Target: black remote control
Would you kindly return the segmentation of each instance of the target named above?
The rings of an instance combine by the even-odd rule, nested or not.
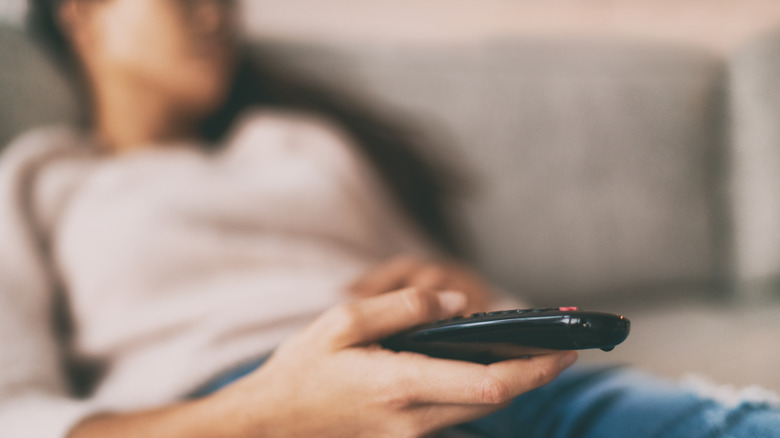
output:
[[[486,364],[509,359],[525,357],[548,350],[573,350],[598,348],[608,352],[626,339],[630,329],[630,321],[621,315],[599,312],[584,311],[574,307],[509,310],[474,314],[468,317],[461,316],[416,327],[388,338],[381,342],[384,347],[396,351],[411,351],[441,358],[462,360]]]

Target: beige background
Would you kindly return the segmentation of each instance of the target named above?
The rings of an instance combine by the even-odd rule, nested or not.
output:
[[[719,51],[733,50],[746,40],[769,29],[780,27],[780,1],[776,0],[244,0],[245,18],[250,34],[267,38],[298,39],[366,39],[383,42],[402,43],[430,43],[476,41],[510,35],[576,35],[652,39],[693,44]],[[0,21],[19,22],[24,14],[26,0],[0,0]]]
[[[773,0],[417,0],[247,0],[245,5],[247,20],[251,34],[272,38],[365,39],[398,43],[451,42],[480,40],[511,35],[557,35],[610,36],[661,40],[693,44],[719,51],[731,50],[755,35],[780,26],[780,1]]]

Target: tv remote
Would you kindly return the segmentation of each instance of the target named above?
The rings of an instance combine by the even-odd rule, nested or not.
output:
[[[410,351],[440,358],[462,360],[486,364],[509,359],[520,358],[542,353],[546,350],[562,350],[599,349],[610,351],[627,338],[630,330],[630,321],[622,315],[581,310],[575,307],[521,309],[476,313],[466,317],[460,316],[416,327],[388,338],[381,342],[384,347],[396,351]]]

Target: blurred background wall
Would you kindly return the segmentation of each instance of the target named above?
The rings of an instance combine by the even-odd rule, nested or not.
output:
[[[694,44],[720,51],[731,50],[758,34],[780,25],[780,1],[772,0],[462,0],[243,0],[249,32],[256,36],[287,39],[371,39],[395,43],[404,42],[465,41],[516,35],[602,35],[634,37]],[[0,0],[0,21],[20,22],[25,10],[25,0]]]
[[[326,38],[336,39],[355,38],[402,42],[458,41],[521,35],[601,35],[635,37],[692,44],[720,51],[731,50],[751,38],[780,24],[780,2],[774,0],[450,0],[245,0],[250,31],[258,35],[277,38],[315,39]]]

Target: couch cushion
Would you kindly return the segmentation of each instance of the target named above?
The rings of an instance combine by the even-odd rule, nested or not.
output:
[[[407,113],[431,129],[448,133],[447,156],[457,156],[478,178],[478,193],[457,206],[473,233],[477,264],[506,287],[545,302],[576,301],[596,294],[641,293],[649,287],[665,286],[665,290],[717,285],[724,272],[722,208],[718,175],[723,137],[721,114],[722,62],[701,51],[676,47],[597,41],[512,41],[470,46],[423,47],[363,46],[358,42],[346,45],[273,47],[263,48],[314,74],[364,92]]]
[[[12,138],[26,130],[38,125],[77,120],[77,108],[74,98],[67,84],[39,48],[35,45],[20,31],[8,26],[0,26],[0,91],[0,149],[6,145]]]
[[[731,66],[731,98],[733,137],[733,144],[730,152],[733,162],[731,177],[734,213],[735,260],[741,293],[757,298],[780,292],[780,33],[760,39],[746,47],[733,58]]]

